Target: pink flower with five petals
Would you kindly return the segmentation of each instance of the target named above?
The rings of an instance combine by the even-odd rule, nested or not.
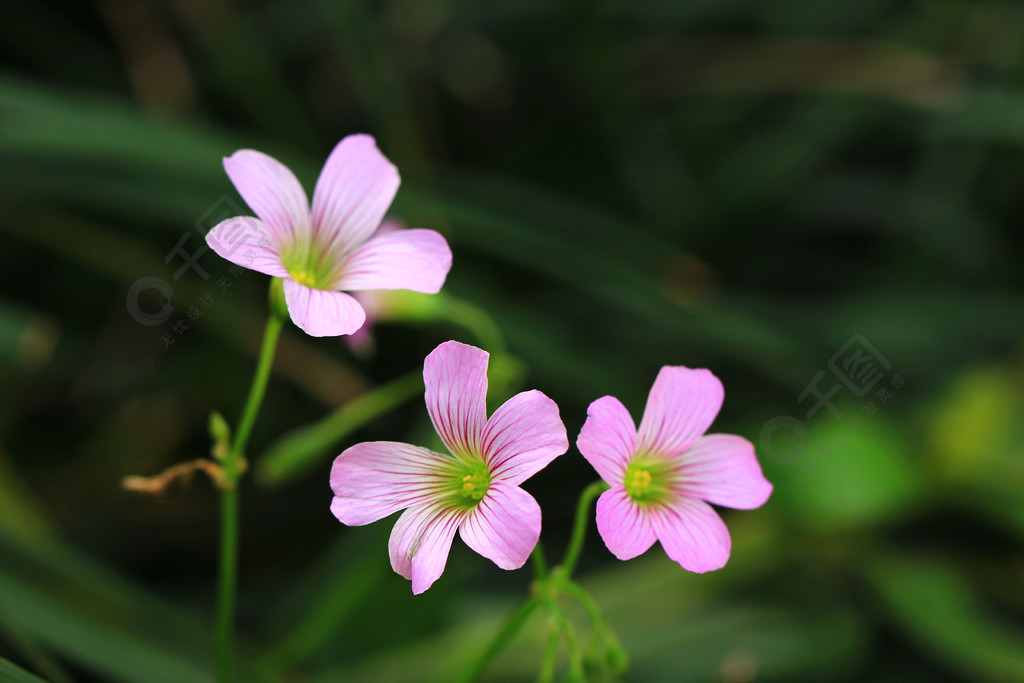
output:
[[[588,416],[577,440],[579,450],[611,488],[603,493],[597,503],[597,527],[610,552],[623,561],[644,553],[658,539],[669,556],[687,570],[700,573],[724,567],[730,554],[731,540],[725,524],[708,503],[739,509],[754,509],[765,503],[773,487],[764,477],[750,441],[736,435],[705,434],[721,407],[725,394],[720,380],[707,370],[667,366],[662,368],[652,386],[639,430],[621,401],[609,395],[594,401],[588,409]]]
[[[396,442],[366,442],[348,448],[335,459],[331,472],[332,512],[344,525],[365,525],[404,509],[392,531],[388,548],[393,569],[412,582],[413,594],[427,590],[442,574],[456,530],[468,546],[504,569],[517,569],[525,563],[539,539],[542,513],[535,499],[519,485],[568,449],[568,439],[556,403],[537,390],[518,393],[487,418],[486,405],[488,353],[475,347],[451,341],[440,344],[424,361],[425,402],[433,425],[450,454],[442,454],[420,447]]]
[[[366,312],[347,291],[405,289],[432,294],[439,291],[451,267],[452,255],[445,238],[435,231],[424,229],[401,230],[372,238],[394,197],[400,182],[398,171],[378,149],[372,136],[353,134],[340,141],[329,156],[315,186],[311,210],[305,192],[293,173],[276,159],[255,150],[241,150],[224,159],[224,167],[233,185],[259,218],[240,216],[222,221],[207,234],[207,242],[219,255],[241,266],[282,279],[289,314],[296,325],[312,336],[334,336],[350,334],[362,327]]]

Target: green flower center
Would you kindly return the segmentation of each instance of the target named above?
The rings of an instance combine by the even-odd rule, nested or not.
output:
[[[331,250],[316,244],[314,239],[314,243],[304,244],[292,244],[285,248],[281,254],[282,263],[288,271],[291,279],[298,283],[314,289],[330,289],[337,280],[342,260]]]
[[[468,508],[474,507],[485,497],[490,485],[490,476],[489,471],[485,463],[481,461],[474,461],[468,462],[462,461],[456,468],[454,486],[456,493],[455,497],[456,503]]]
[[[640,500],[646,497],[651,487],[652,477],[648,470],[630,465],[626,471],[624,481],[624,487],[631,498],[635,500]]]
[[[642,504],[667,502],[672,496],[678,482],[678,473],[669,462],[660,459],[647,456],[635,456],[627,466],[623,478],[623,486],[628,496],[634,501]]]

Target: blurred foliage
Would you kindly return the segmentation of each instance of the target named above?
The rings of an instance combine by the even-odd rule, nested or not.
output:
[[[89,4],[9,1],[0,24],[0,670],[3,680],[199,681],[209,678],[217,499],[202,479],[155,500],[128,495],[117,486],[125,474],[149,474],[209,451],[205,420],[214,409],[235,420],[252,371],[265,304],[265,277],[233,273],[202,246],[201,235],[222,217],[247,212],[221,169],[220,158],[243,146],[267,151],[291,166],[309,189],[334,142],[350,132],[370,132],[404,175],[394,211],[411,225],[437,228],[450,239],[456,260],[441,300],[407,299],[375,327],[373,354],[286,330],[250,455],[256,473],[244,485],[240,624],[246,680],[449,680],[474,658],[529,585],[528,571],[506,574],[456,543],[443,580],[417,599],[386,563],[387,524],[346,530],[329,515],[331,457],[358,439],[429,441],[432,433],[412,382],[428,350],[449,337],[486,345],[495,355],[492,401],[532,386],[554,397],[573,436],[591,399],[614,393],[638,416],[657,368],[668,363],[713,368],[728,395],[715,429],[754,440],[776,493],[761,511],[725,514],[735,541],[730,565],[713,575],[687,575],[656,549],[629,564],[613,560],[592,533],[581,575],[631,654],[630,681],[1024,680],[1024,235],[1024,8],[1001,2],[858,0],[579,2],[154,1],[106,0]],[[564,547],[576,494],[595,476],[573,449],[526,485],[542,503],[549,556]],[[532,680],[541,659],[544,625],[538,618],[489,672],[494,681]],[[846,384],[833,359],[856,334],[870,342],[884,376],[867,392]],[[173,319],[148,327],[129,314],[128,290],[147,276],[172,286]],[[139,303],[148,312],[162,306],[151,290]],[[196,256],[198,268],[187,268],[175,245]],[[811,394],[839,387],[827,407]]]

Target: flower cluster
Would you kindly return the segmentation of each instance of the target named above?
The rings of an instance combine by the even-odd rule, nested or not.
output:
[[[448,454],[400,442],[360,442],[335,458],[329,479],[334,493],[331,511],[344,525],[365,525],[403,510],[392,531],[389,548],[392,567],[421,594],[442,575],[456,530],[468,546],[504,569],[520,568],[536,547],[542,526],[539,503],[520,486],[569,448],[557,405],[540,391],[518,393],[488,417],[486,407],[488,354],[480,349],[449,340],[427,355],[423,370],[427,411]],[[367,135],[343,138],[328,158],[315,189],[311,208],[297,179],[283,164],[260,152],[242,149],[224,160],[224,167],[236,188],[259,218],[235,217],[218,224],[207,237],[216,252],[236,263],[281,279],[288,311],[295,324],[313,336],[352,335],[368,318],[359,300],[345,292],[398,289],[437,293],[451,267],[451,252],[445,239],[433,230],[401,229],[382,219],[399,186],[398,172]],[[668,556],[687,570],[700,573],[723,567],[731,547],[729,532],[711,504],[748,510],[764,504],[773,490],[759,467],[752,444],[738,435],[705,434],[721,408],[725,392],[720,381],[707,369],[665,366],[652,386],[639,428],[619,399],[608,395],[591,403],[576,445],[608,486],[597,502],[597,528],[610,551],[623,561],[638,556],[659,540]],[[373,294],[361,298],[372,309]]]

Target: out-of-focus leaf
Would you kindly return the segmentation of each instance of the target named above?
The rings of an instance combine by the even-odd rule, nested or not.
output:
[[[11,365],[33,369],[46,362],[52,353],[57,337],[56,325],[47,317],[31,313],[7,302],[0,301],[0,365]]]
[[[162,644],[155,643],[130,629],[118,626],[101,616],[88,616],[81,608],[77,608],[59,591],[42,592],[6,575],[0,575],[0,609],[28,635],[67,658],[112,680],[173,683],[185,680],[200,681],[209,679],[210,663],[186,657]]]
[[[8,683],[45,683],[44,680],[21,668],[5,658],[0,657],[0,679]]]
[[[888,422],[882,413],[866,418],[858,425],[822,410],[809,425],[800,450],[793,450],[796,460],[784,464],[768,459],[763,462],[768,477],[775,485],[772,501],[783,507],[802,524],[817,530],[841,530],[888,520],[920,502],[924,488],[921,476],[910,460],[909,446],[903,433]],[[856,408],[845,407],[845,414],[864,415]]]
[[[44,512],[33,498],[20,476],[10,464],[4,451],[0,448],[0,526],[8,533],[17,535],[27,539],[37,539],[51,533],[51,525]]]
[[[867,569],[867,575],[878,592],[896,625],[936,660],[954,666],[969,680],[1002,681],[1024,680],[1024,632],[1000,621],[980,604],[965,579],[947,564],[934,558],[913,558],[890,556],[871,563]]]
[[[338,442],[371,420],[400,405],[422,391],[422,378],[418,372],[413,372],[367,392],[350,400],[325,418],[311,425],[292,430],[271,445],[267,452],[258,459],[257,474],[262,482],[273,485],[283,484],[303,474],[322,460],[335,454]]]
[[[1011,455],[1013,438],[1020,426],[1020,417],[1024,410],[1024,394],[1010,367],[990,366],[969,371],[959,376],[930,418],[929,446],[938,459],[938,464],[945,476],[955,479],[977,475],[992,466],[993,462]]]

